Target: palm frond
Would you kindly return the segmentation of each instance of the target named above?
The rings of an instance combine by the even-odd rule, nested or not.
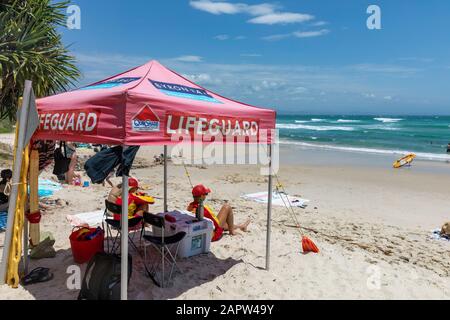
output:
[[[50,0],[12,0],[0,2],[0,119],[4,118],[15,119],[18,98],[23,91],[24,80],[32,80],[37,98],[64,91],[74,84],[80,76],[80,72],[75,64],[75,59],[63,44],[57,28],[65,25],[66,19],[65,10],[71,1],[63,1],[55,3]]]

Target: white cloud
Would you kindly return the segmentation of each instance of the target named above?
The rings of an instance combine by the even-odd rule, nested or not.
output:
[[[321,29],[323,30],[311,31],[303,31],[295,32],[292,34],[296,37],[301,38],[306,38],[322,36],[328,34],[330,31],[327,29]]]
[[[252,19],[247,22],[257,24],[264,24],[268,25],[281,24],[302,23],[314,19],[314,16],[307,14],[284,12],[286,13],[273,13],[265,15],[260,16]]]
[[[290,34],[279,34],[267,36],[266,36],[261,39],[268,41],[277,41],[282,40],[288,38],[292,36],[292,33],[288,33]]]
[[[221,34],[214,37],[215,40],[223,41],[230,40],[243,40],[247,39],[247,37],[242,35],[237,36],[233,37],[229,35],[225,34]]]
[[[220,79],[215,78],[211,77],[211,75],[207,73],[200,73],[196,74],[192,73],[194,74],[182,74],[182,76],[189,79],[193,82],[194,82],[203,86],[214,85],[218,85],[221,83]]]
[[[284,110],[301,110],[298,108],[310,108],[308,112],[320,110],[324,112],[333,111],[341,107],[345,110],[353,106],[355,112],[359,112],[358,105],[364,101],[368,104],[378,102],[377,108],[385,106],[389,108],[400,101],[405,104],[414,105],[428,94],[426,90],[412,90],[409,85],[392,87],[392,83],[388,81],[378,81],[378,74],[383,80],[387,77],[397,77],[392,73],[396,66],[391,66],[372,64],[364,64],[359,66],[369,66],[373,70],[377,70],[377,74],[365,72],[367,68],[360,67],[356,69],[354,65],[342,66],[327,66],[291,64],[244,63],[240,64],[231,63],[221,64],[205,62],[195,63],[187,63],[171,58],[158,57],[161,63],[185,76],[195,82],[213,91],[234,99],[256,105],[270,107],[277,106]],[[93,52],[75,53],[85,77],[82,81],[81,85],[92,83],[149,61],[152,57],[144,56],[129,56],[118,54],[106,54]],[[259,56],[257,52],[241,54]],[[376,111],[367,108],[360,112]],[[332,97],[328,102],[324,102],[325,97]],[[313,104],[307,104],[308,100],[318,102]]]
[[[391,100],[393,99],[392,96],[386,96],[382,99],[390,101]]]
[[[200,0],[190,1],[190,5],[195,9],[207,12],[215,15],[230,14],[228,15],[241,14],[245,14],[255,17],[247,21],[250,23],[257,24],[264,24],[268,25],[281,24],[300,23],[312,20],[316,17],[311,15],[302,13],[284,12],[279,10],[283,7],[273,4],[265,3],[254,5],[250,5],[243,3],[233,3],[222,1]]]
[[[270,41],[277,41],[293,37],[302,38],[306,38],[322,36],[328,34],[330,31],[327,29],[321,29],[323,30],[311,31],[299,31],[291,33],[285,34],[279,34],[267,36],[262,38],[263,40]]]
[[[173,59],[173,60],[183,62],[193,62],[195,63],[202,62],[203,58],[199,56],[191,55],[184,55],[186,56],[181,56]]]
[[[242,8],[240,4],[233,4],[225,2],[219,2],[205,1],[201,0],[203,1],[190,1],[190,5],[194,8],[200,10],[205,11],[209,13],[217,15],[224,14],[236,14],[242,12]]]
[[[374,73],[395,74],[399,74],[403,75],[414,74],[422,70],[417,68],[412,68],[395,65],[391,65],[369,64],[358,64],[350,67],[352,69],[369,73]]]
[[[317,27],[322,26],[328,25],[328,22],[324,21],[319,21],[311,23],[311,26]]]
[[[372,93],[365,93],[362,95],[366,98],[370,98],[371,99],[376,98],[376,95]]]
[[[221,34],[223,35],[218,35],[213,38],[217,40],[224,41],[230,39],[230,36],[225,34]]]
[[[249,5],[242,3],[234,3],[224,2],[205,0],[199,0],[197,1],[190,1],[190,4],[193,8],[213,14],[217,15],[226,14],[233,14],[244,13],[249,14],[255,16],[268,14],[274,12],[278,6],[271,4],[265,3],[257,5]]]

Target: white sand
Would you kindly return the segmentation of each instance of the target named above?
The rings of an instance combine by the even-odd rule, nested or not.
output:
[[[234,237],[226,236],[220,241],[212,244],[211,253],[178,261],[183,274],[176,274],[172,288],[156,288],[145,275],[140,258],[135,254],[133,274],[129,290],[130,298],[135,299],[450,299],[450,243],[428,239],[431,230],[450,220],[450,179],[431,173],[419,173],[412,170],[396,172],[389,169],[373,169],[336,166],[291,165],[282,167],[280,174],[288,192],[312,200],[307,209],[294,208],[297,217],[303,227],[310,229],[303,231],[320,247],[320,254],[301,254],[300,237],[291,217],[284,208],[273,208],[271,271],[264,271],[265,261],[266,209],[263,205],[241,199],[242,194],[267,190],[266,178],[259,175],[258,168],[246,166],[217,166],[208,168],[190,167],[193,183],[206,183],[213,191],[209,202],[217,211],[224,200],[229,200],[235,209],[236,218],[239,222],[251,217],[252,223],[247,234]],[[57,258],[32,262],[32,267],[41,266],[50,267],[56,276],[51,282],[17,289],[0,287],[0,299],[75,299],[79,291],[66,289],[67,267],[73,264],[68,237],[71,231],[65,215],[101,209],[109,188],[100,186],[90,188],[66,187],[54,197],[69,201],[69,205],[46,212],[42,222],[42,230],[51,232],[56,236]],[[190,200],[190,188],[182,166],[169,165],[169,209],[183,209]],[[132,170],[132,174],[140,178],[143,183],[151,186],[149,193],[158,198],[152,212],[159,212],[162,208],[162,166]],[[156,151],[147,149],[140,152],[140,157],[148,157]]]

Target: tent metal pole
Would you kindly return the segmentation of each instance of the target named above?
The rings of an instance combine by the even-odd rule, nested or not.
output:
[[[168,154],[168,147],[166,144],[164,147],[164,212],[168,212],[168,192],[167,188],[168,178],[168,166],[167,162]]]
[[[2,262],[0,266],[0,285],[6,284],[6,278],[8,259],[12,241],[13,226],[14,222],[18,192],[23,156],[23,152],[25,145],[25,138],[27,127],[27,122],[30,106],[30,102],[32,86],[31,81],[26,81],[24,91],[22,107],[20,112],[18,137],[16,137],[17,146],[13,170],[12,183],[12,188],[9,200],[9,206],[8,210],[6,234],[5,234],[2,258]]]
[[[272,203],[273,186],[272,163],[272,146],[271,143],[268,147],[269,164],[269,168],[268,191],[268,196],[267,219],[267,224],[266,247],[266,271],[269,271],[270,267],[270,251],[271,229],[271,225]]]
[[[128,196],[129,188],[128,177],[123,172],[122,181],[122,205],[121,228],[121,300],[128,300]]]

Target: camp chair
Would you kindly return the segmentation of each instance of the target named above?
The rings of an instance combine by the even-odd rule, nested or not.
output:
[[[105,205],[104,222],[106,223],[107,239],[107,251],[110,253],[115,253],[120,246],[121,226],[121,220],[116,220],[109,218],[108,212],[115,214],[121,215],[122,211],[122,206],[112,203],[105,199]],[[134,240],[135,231],[140,230],[142,222],[142,217],[136,217],[128,220],[129,227],[128,230],[128,236],[130,244],[138,253],[139,251],[136,245],[133,240]],[[109,239],[113,239],[112,230],[118,231],[114,238],[112,247],[110,252],[109,245]],[[130,232],[133,232],[133,239],[130,235]]]
[[[186,234],[184,231],[171,236],[165,236],[165,218],[144,212],[144,222],[143,229],[145,232],[145,224],[151,225],[153,230],[153,235],[144,234],[143,238],[147,242],[161,255],[161,261],[156,256],[148,268],[147,263],[147,245],[144,244],[144,265],[149,276],[157,286],[164,288],[165,280],[165,265],[166,261],[171,265],[168,280],[170,282],[175,266],[181,273],[181,271],[176,262],[179,246]],[[160,279],[159,283],[155,278],[159,264],[161,264]],[[159,228],[161,231],[161,235],[155,236],[154,228]],[[175,253],[172,255],[171,248],[175,247]]]

